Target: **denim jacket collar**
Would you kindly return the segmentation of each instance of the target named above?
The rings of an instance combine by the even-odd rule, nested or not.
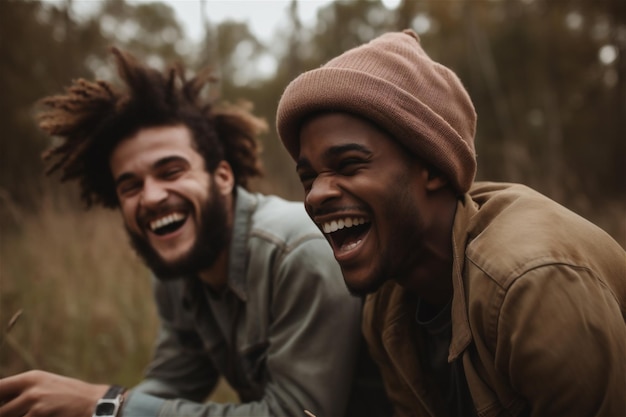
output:
[[[235,197],[235,206],[229,251],[227,287],[243,302],[248,301],[246,279],[246,273],[248,261],[247,250],[247,246],[251,223],[251,217],[255,210],[258,202],[254,195],[241,187],[237,187]],[[184,303],[188,305],[190,309],[196,309],[204,296],[204,288],[200,279],[195,276],[185,277],[186,283]]]
[[[247,294],[246,273],[248,260],[247,253],[247,247],[251,224],[251,217],[257,207],[258,201],[253,194],[241,187],[237,187],[235,205],[235,213],[233,221],[233,226],[229,251],[228,281],[228,285],[238,298],[246,302],[248,298]]]

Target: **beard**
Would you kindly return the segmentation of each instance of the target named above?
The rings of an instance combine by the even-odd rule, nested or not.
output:
[[[222,251],[226,248],[230,241],[230,229],[227,222],[228,215],[224,198],[217,192],[217,188],[211,180],[208,200],[197,219],[198,223],[198,228],[195,242],[191,249],[178,260],[167,262],[153,248],[144,236],[133,232],[126,226],[131,245],[144,262],[157,278],[164,281],[193,276],[213,265]]]
[[[375,292],[389,280],[395,280],[399,285],[404,285],[419,265],[424,237],[424,220],[421,215],[419,206],[411,194],[411,190],[401,186],[393,186],[389,194],[394,197],[383,201],[381,218],[386,219],[388,230],[394,230],[393,239],[381,246],[379,252],[370,265],[371,269],[367,278],[353,283],[345,282],[350,294],[357,296],[364,296]],[[396,184],[409,184],[409,178],[404,178]]]

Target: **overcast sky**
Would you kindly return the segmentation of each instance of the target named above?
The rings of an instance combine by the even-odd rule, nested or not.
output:
[[[290,3],[290,0],[208,0],[206,10],[209,19],[214,23],[229,19],[246,22],[254,34],[264,40],[270,40],[272,35],[286,15],[286,10]],[[203,36],[200,4],[199,0],[167,0],[162,2],[169,4],[174,8],[179,19],[184,24],[187,35],[194,40],[200,40]],[[311,24],[315,17],[318,8],[333,1],[331,0],[300,0],[299,7],[300,17],[305,24]],[[148,0],[131,0],[135,2]]]
[[[216,23],[228,19],[246,22],[254,34],[262,40],[269,41],[285,17],[290,0],[207,0],[206,11],[211,22]],[[203,35],[201,9],[200,0],[127,0],[131,3],[145,3],[159,1],[168,4],[174,9],[178,19],[183,25],[187,34],[192,40],[197,41],[201,39]],[[308,26],[313,24],[318,9],[336,0],[299,0],[299,13],[301,21]],[[72,4],[78,13],[88,12],[97,8],[93,7],[102,0],[74,0]],[[390,8],[396,7],[400,0],[383,0],[384,4]],[[65,0],[44,0],[56,3],[60,3]]]

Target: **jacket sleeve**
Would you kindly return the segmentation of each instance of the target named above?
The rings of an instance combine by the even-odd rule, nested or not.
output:
[[[268,382],[263,402],[267,403],[269,415],[282,416],[304,416],[304,408],[319,417],[341,416],[345,413],[359,348],[362,299],[350,295],[345,285],[340,269],[333,256],[331,248],[323,237],[309,239],[288,252],[279,265],[274,283],[271,308],[270,345],[267,361]]]
[[[153,412],[158,403],[159,413],[154,415],[171,417],[183,415],[191,417],[214,416],[286,416],[303,417],[305,409],[320,417],[338,417],[344,414],[349,396],[359,344],[359,326],[361,314],[361,299],[350,295],[346,288],[339,268],[326,241],[322,238],[317,237],[303,242],[287,252],[276,262],[271,294],[269,347],[265,364],[267,377],[265,392],[259,401],[236,404],[211,402],[201,403],[181,399],[161,400],[146,397],[143,393],[131,393],[123,417],[139,417],[140,413]],[[148,408],[131,407],[140,403]],[[126,414],[129,409],[137,414]]]
[[[122,417],[147,417],[163,415],[159,413],[166,403],[166,399],[180,398],[189,401],[199,402],[208,396],[217,383],[219,376],[206,356],[200,351],[195,352],[187,348],[181,348],[173,332],[166,327],[162,327],[157,342],[157,346],[153,359],[149,365],[146,377],[142,382],[131,390],[123,407]]]
[[[534,269],[519,277],[511,286],[505,296],[497,326],[496,368],[510,379],[511,385],[529,401],[532,416],[626,416],[626,327],[616,295],[602,280],[587,269],[564,265],[551,265]]]
[[[216,385],[220,375],[214,368],[210,359],[205,353],[201,340],[192,327],[188,329],[173,325],[174,321],[181,323],[186,321],[180,319],[174,320],[175,316],[182,313],[175,305],[181,297],[179,293],[181,286],[167,284],[154,279],[154,286],[155,298],[160,319],[160,326],[152,359],[147,368],[144,380],[131,390],[123,407],[123,417],[157,417],[168,399],[180,398],[189,401],[201,402],[207,397]]]

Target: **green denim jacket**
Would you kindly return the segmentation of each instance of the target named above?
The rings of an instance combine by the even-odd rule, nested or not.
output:
[[[301,203],[287,202],[276,197],[250,193],[238,188],[233,233],[230,249],[228,288],[221,296],[213,294],[196,278],[166,282],[155,281],[156,302],[162,323],[154,357],[148,368],[145,380],[131,391],[123,409],[123,417],[176,416],[303,416],[306,409],[321,417],[344,415],[351,390],[359,347],[362,300],[349,294],[328,243],[306,214]],[[241,403],[204,402],[220,378],[224,377],[239,395]]]
[[[454,259],[453,269],[452,336],[448,362],[461,361],[477,416],[483,417],[524,415],[558,417],[587,416],[626,416],[626,254],[619,244],[598,227],[529,188],[515,184],[476,183],[458,204],[452,236]],[[373,355],[380,367],[396,416],[445,416],[445,407],[424,362],[423,340],[415,323],[415,297],[391,280],[365,302],[363,330]]]

